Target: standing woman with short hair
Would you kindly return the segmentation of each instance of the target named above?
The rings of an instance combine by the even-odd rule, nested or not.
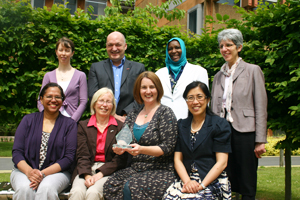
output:
[[[64,116],[70,117],[77,122],[78,122],[82,115],[85,109],[88,100],[87,91],[87,81],[85,73],[80,71],[76,69],[71,66],[71,60],[74,54],[75,47],[73,41],[65,37],[61,37],[56,44],[56,50],[55,50],[57,58],[59,62],[58,68],[52,71],[45,74],[42,84],[42,89],[47,83],[51,82],[58,83],[63,89],[66,96],[60,111]],[[44,108],[42,104],[38,100],[38,108],[41,112]]]
[[[242,194],[242,200],[254,200],[256,194],[258,157],[265,152],[265,144],[267,141],[267,96],[265,86],[264,76],[259,66],[247,63],[239,56],[243,46],[243,37],[241,32],[236,29],[228,29],[221,31],[218,35],[218,39],[220,51],[226,63],[222,66],[220,71],[215,75],[212,88],[212,111],[225,118],[230,123],[232,131],[231,143],[232,145],[232,151],[229,155],[227,171],[232,187],[232,191]]]

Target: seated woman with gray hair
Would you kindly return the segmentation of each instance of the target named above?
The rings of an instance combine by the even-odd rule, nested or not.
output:
[[[258,160],[265,151],[265,144],[267,141],[267,96],[265,86],[264,74],[259,66],[245,62],[239,55],[243,46],[243,37],[241,32],[236,29],[225,29],[218,34],[218,39],[220,51],[226,63],[222,66],[220,71],[214,77],[212,89],[212,102],[211,100],[212,111],[224,118],[230,123],[232,132],[231,141],[232,153],[229,154],[227,170],[229,179],[232,185],[232,191],[242,194],[242,200],[254,200],[256,192],[257,172]]]
[[[89,119],[79,122],[77,135],[78,141],[76,156],[77,166],[73,174],[73,185],[69,195],[69,200],[78,200],[89,199],[98,200],[103,199],[103,185],[110,175],[117,170],[122,168],[127,163],[121,162],[121,157],[127,154],[120,156],[114,153],[111,146],[116,143],[116,137],[115,137],[122,128],[123,123],[113,117],[116,111],[116,102],[112,90],[105,87],[98,90],[93,96],[90,107],[92,116]]]

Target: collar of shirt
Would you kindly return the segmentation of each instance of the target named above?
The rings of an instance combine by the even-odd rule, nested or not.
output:
[[[121,59],[121,64],[119,66],[115,66],[112,61],[112,60],[109,59],[111,63],[112,67],[119,68],[123,66],[125,62],[126,57],[124,56],[122,60]]]
[[[96,114],[92,115],[89,121],[87,126],[89,126],[87,127],[93,126],[97,128],[97,123]],[[112,116],[110,115],[107,127],[110,127],[108,126],[113,125],[117,126],[118,125],[116,119]]]

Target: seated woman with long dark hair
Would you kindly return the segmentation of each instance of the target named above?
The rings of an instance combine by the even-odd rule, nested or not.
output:
[[[225,171],[222,171],[226,168],[228,159],[228,153],[231,152],[230,139],[231,131],[229,123],[224,119],[212,113],[208,106],[211,96],[207,86],[203,83],[199,81],[194,81],[187,86],[183,94],[183,98],[185,99],[188,106],[189,112],[188,118],[179,120],[178,123],[178,137],[174,157],[174,163],[176,171],[180,178],[172,184],[168,189],[164,197],[166,199],[231,199],[231,188]]]

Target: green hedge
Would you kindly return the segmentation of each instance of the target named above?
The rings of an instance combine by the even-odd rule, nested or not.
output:
[[[209,70],[209,74],[216,74],[210,69],[215,66],[219,67],[223,60],[217,52],[215,59],[211,60],[211,51],[218,51],[216,39],[204,34],[207,37],[200,37],[188,38],[186,34],[180,32],[180,28],[167,26],[163,27],[157,27],[155,20],[149,13],[133,13],[124,14],[114,13],[106,17],[100,17],[95,20],[90,20],[90,15],[79,9],[75,16],[71,16],[69,10],[54,4],[51,10],[43,9],[32,9],[30,4],[26,5],[23,2],[15,3],[6,0],[2,0],[0,12],[0,123],[8,130],[12,129],[10,126],[18,123],[25,114],[31,113],[37,111],[36,103],[44,74],[56,68],[58,64],[55,53],[55,44],[60,37],[65,36],[74,41],[75,45],[75,53],[71,62],[72,66],[88,74],[91,63],[105,59],[108,57],[106,52],[105,45],[107,35],[113,31],[120,31],[125,35],[128,46],[126,53],[126,57],[131,60],[145,64],[147,70],[155,71],[164,66],[166,42],[173,37],[181,37],[186,43],[188,60],[193,63],[201,64]]]

